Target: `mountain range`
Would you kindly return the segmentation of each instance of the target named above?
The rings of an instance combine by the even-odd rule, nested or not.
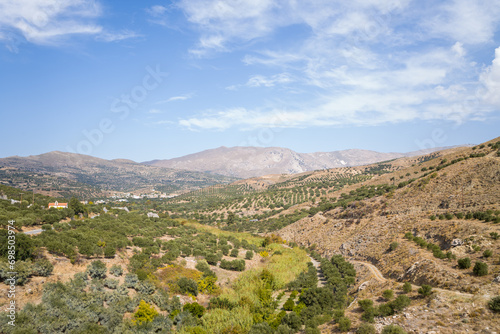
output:
[[[416,156],[426,154],[447,148],[436,148],[404,153],[383,153],[369,150],[351,149],[339,151],[307,153],[298,153],[290,149],[277,147],[226,147],[221,147],[167,160],[155,160],[142,163],[144,164],[154,166],[210,173],[240,178],[247,178],[273,174],[293,174],[316,170],[350,166],[357,166],[404,157]]]
[[[55,151],[39,155],[24,157],[14,156],[0,159],[0,183],[26,190],[37,190],[48,195],[66,197],[70,196],[87,197],[107,196],[112,192],[151,192],[152,188],[169,194],[181,193],[217,184],[227,184],[242,178],[247,178],[272,174],[292,174],[338,167],[362,165],[404,157],[420,155],[441,149],[435,149],[406,153],[383,153],[372,151],[355,149],[329,152],[299,153],[286,148],[272,147],[268,148],[254,147],[222,147],[168,160],[156,160],[140,163],[125,159],[107,160],[86,155]]]

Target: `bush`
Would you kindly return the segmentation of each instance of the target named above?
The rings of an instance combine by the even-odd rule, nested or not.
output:
[[[425,297],[430,295],[432,292],[432,287],[424,284],[424,285],[420,286],[422,287],[418,289],[418,293]]]
[[[483,253],[483,257],[487,258],[492,256],[493,254],[494,253],[490,250],[485,250]]]
[[[494,312],[499,313],[500,311],[500,296],[496,296],[496,297],[491,298],[489,302],[488,303],[488,307]]]
[[[287,326],[295,333],[301,329],[302,323],[301,319],[295,312],[291,312],[291,313],[286,314],[282,319],[281,323]]]
[[[384,289],[382,296],[383,294],[383,297],[387,300],[391,300],[393,298],[394,294],[393,295],[393,290],[389,289],[385,290]]]
[[[104,256],[107,258],[114,258],[114,257],[116,253],[116,248],[115,248],[111,246],[106,246],[104,249]]]
[[[294,300],[292,298],[288,298],[288,300],[284,303],[283,308],[286,311],[292,311],[295,305]]]
[[[339,326],[339,330],[342,332],[347,332],[349,331],[351,327],[351,323],[350,319],[346,317],[341,317],[338,322]]]
[[[390,245],[389,249],[391,250],[389,251],[394,251],[399,245],[399,243],[397,242],[392,242]]]
[[[401,311],[402,310],[411,304],[411,302],[410,298],[405,295],[399,295],[395,300],[391,302],[391,307],[392,305],[393,310],[397,311]]]
[[[239,271],[244,271],[245,269],[245,260],[238,260],[228,261],[223,259],[220,264],[220,268],[228,270]]]
[[[128,273],[125,277],[124,285],[128,288],[136,288],[136,287],[139,282],[138,276],[136,274],[132,273]]]
[[[488,274],[488,265],[485,263],[478,261],[477,261],[473,269],[473,273],[477,276],[484,276]]]
[[[364,299],[362,300],[358,300],[358,305],[365,311],[370,308],[373,308],[373,300],[369,299]]]
[[[187,294],[191,294],[197,297],[198,293],[198,286],[196,282],[192,279],[184,277],[181,277],[177,283],[181,292]]]
[[[461,269],[467,269],[471,267],[471,262],[470,258],[467,257],[465,258],[460,259],[456,262],[458,262],[458,267]]]
[[[104,280],[104,286],[111,289],[116,289],[118,286],[119,282],[118,280],[109,278]]]
[[[250,260],[253,258],[254,252],[252,250],[248,250],[245,255],[245,259]]]
[[[201,318],[205,312],[205,308],[201,305],[196,302],[192,302],[194,303],[188,303],[184,305],[183,310],[186,311],[190,312],[194,317]]]
[[[272,327],[266,322],[262,322],[253,325],[248,333],[249,334],[273,334],[274,331]]]
[[[153,320],[158,314],[154,307],[150,305],[143,300],[141,300],[138,309],[134,315],[134,319],[133,322],[140,325],[149,322],[153,321]]]
[[[499,239],[500,235],[499,233],[495,232],[491,232],[490,234],[491,238],[495,240]]]
[[[90,277],[94,279],[103,279],[106,277],[107,267],[106,269],[106,264],[99,260],[95,260],[91,264],[87,266],[87,272]]]
[[[233,248],[230,253],[230,256],[236,258],[237,258],[239,253],[238,249],[234,248]]]
[[[114,265],[110,268],[109,273],[117,277],[122,275],[123,274],[123,270],[121,266],[119,265]]]
[[[37,276],[42,276],[46,277],[50,275],[52,272],[54,267],[51,262],[48,259],[44,258],[35,262],[33,266],[33,274]]]
[[[402,288],[405,293],[410,293],[412,290],[412,286],[410,282],[406,282],[404,283]]]
[[[367,323],[363,323],[358,329],[356,332],[358,334],[375,334],[376,332],[375,327],[372,325]]]
[[[397,325],[391,324],[392,325],[385,326],[382,331],[382,334],[407,334],[407,332]]]

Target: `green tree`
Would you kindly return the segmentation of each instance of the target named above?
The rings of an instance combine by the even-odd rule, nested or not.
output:
[[[407,334],[407,332],[399,326],[392,324],[391,325],[385,326],[382,331],[382,334]]]
[[[394,295],[393,290],[389,289],[385,290],[384,289],[382,296],[383,294],[383,296],[386,300],[390,300],[392,299]]]
[[[457,261],[459,269],[467,269],[471,267],[471,259],[467,257],[465,258],[460,259]]]
[[[491,298],[489,302],[488,301],[488,306],[493,312],[500,313],[500,296],[496,296],[496,297]]]
[[[342,332],[347,332],[349,331],[351,327],[351,323],[350,319],[346,317],[341,317],[338,322],[339,326],[339,330]]]
[[[73,210],[75,214],[79,214],[81,213],[83,214],[85,212],[85,208],[76,197],[72,197],[69,202],[68,205],[69,208]]]
[[[404,283],[402,288],[405,293],[408,293],[412,291],[412,286],[410,282],[406,282]]]
[[[372,325],[367,323],[363,323],[358,329],[356,332],[356,334],[375,334],[376,332],[375,327]]]

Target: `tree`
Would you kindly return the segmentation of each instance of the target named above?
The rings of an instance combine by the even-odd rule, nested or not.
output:
[[[196,282],[192,279],[184,277],[181,277],[177,283],[182,293],[189,293],[195,296],[199,295],[198,294],[198,286]]]
[[[186,311],[190,312],[192,315],[198,318],[201,318],[203,315],[205,311],[205,308],[201,305],[196,302],[192,302],[194,303],[188,303],[184,305],[183,310]]]
[[[248,250],[245,255],[245,259],[250,260],[252,259],[254,254],[252,250]]]
[[[406,282],[404,283],[402,288],[405,293],[408,293],[412,291],[412,286],[410,282]]]
[[[230,211],[229,213],[228,211],[227,224],[230,225],[231,225],[235,223],[236,217],[234,213]]]
[[[477,261],[473,269],[473,273],[477,276],[484,276],[488,274],[488,265],[485,263],[478,261]]]
[[[75,214],[78,214],[82,213],[82,215],[85,211],[85,208],[76,197],[72,197],[69,202],[68,205],[69,208],[73,210]]]

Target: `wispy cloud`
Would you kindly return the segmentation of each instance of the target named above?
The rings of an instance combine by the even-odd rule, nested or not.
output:
[[[192,94],[185,94],[187,95],[174,96],[169,98],[165,100],[161,100],[155,103],[158,104],[162,104],[171,102],[176,101],[180,101],[187,100],[191,98],[192,98]]]
[[[116,33],[109,32],[96,22],[102,14],[102,8],[99,2],[91,0],[68,0],[64,1],[52,0],[5,0],[0,3],[0,39],[9,45],[14,41],[19,42],[19,35],[26,41],[34,44],[45,45],[58,45],[62,43],[70,36],[79,35],[94,36],[99,40],[107,42],[121,40],[138,36],[129,30]]]
[[[244,86],[266,88],[289,83],[306,88],[309,96],[300,107],[287,102],[265,107],[230,106],[219,110],[202,111],[195,115],[180,120],[179,124],[191,129],[211,129],[222,130],[234,127],[242,129],[274,126],[293,127],[345,125],[371,125],[418,120],[447,120],[458,123],[477,118],[492,110],[493,104],[500,108],[500,50],[492,64],[478,64],[471,49],[491,43],[500,25],[500,3],[493,1],[446,0],[434,5],[407,0],[385,0],[353,1],[319,0],[312,2],[286,0],[278,2],[269,0],[248,1],[210,0],[180,0],[178,4],[194,27],[199,30],[199,41],[190,51],[199,58],[211,52],[229,52],[252,46],[242,60],[246,66],[265,67],[280,74],[268,76],[254,75],[244,82],[226,87],[231,91]],[[300,35],[291,43],[272,45],[273,35],[285,29],[298,26],[307,27],[307,34]],[[470,100],[474,100],[475,106],[471,106]],[[281,122],[273,122],[279,116]]]

